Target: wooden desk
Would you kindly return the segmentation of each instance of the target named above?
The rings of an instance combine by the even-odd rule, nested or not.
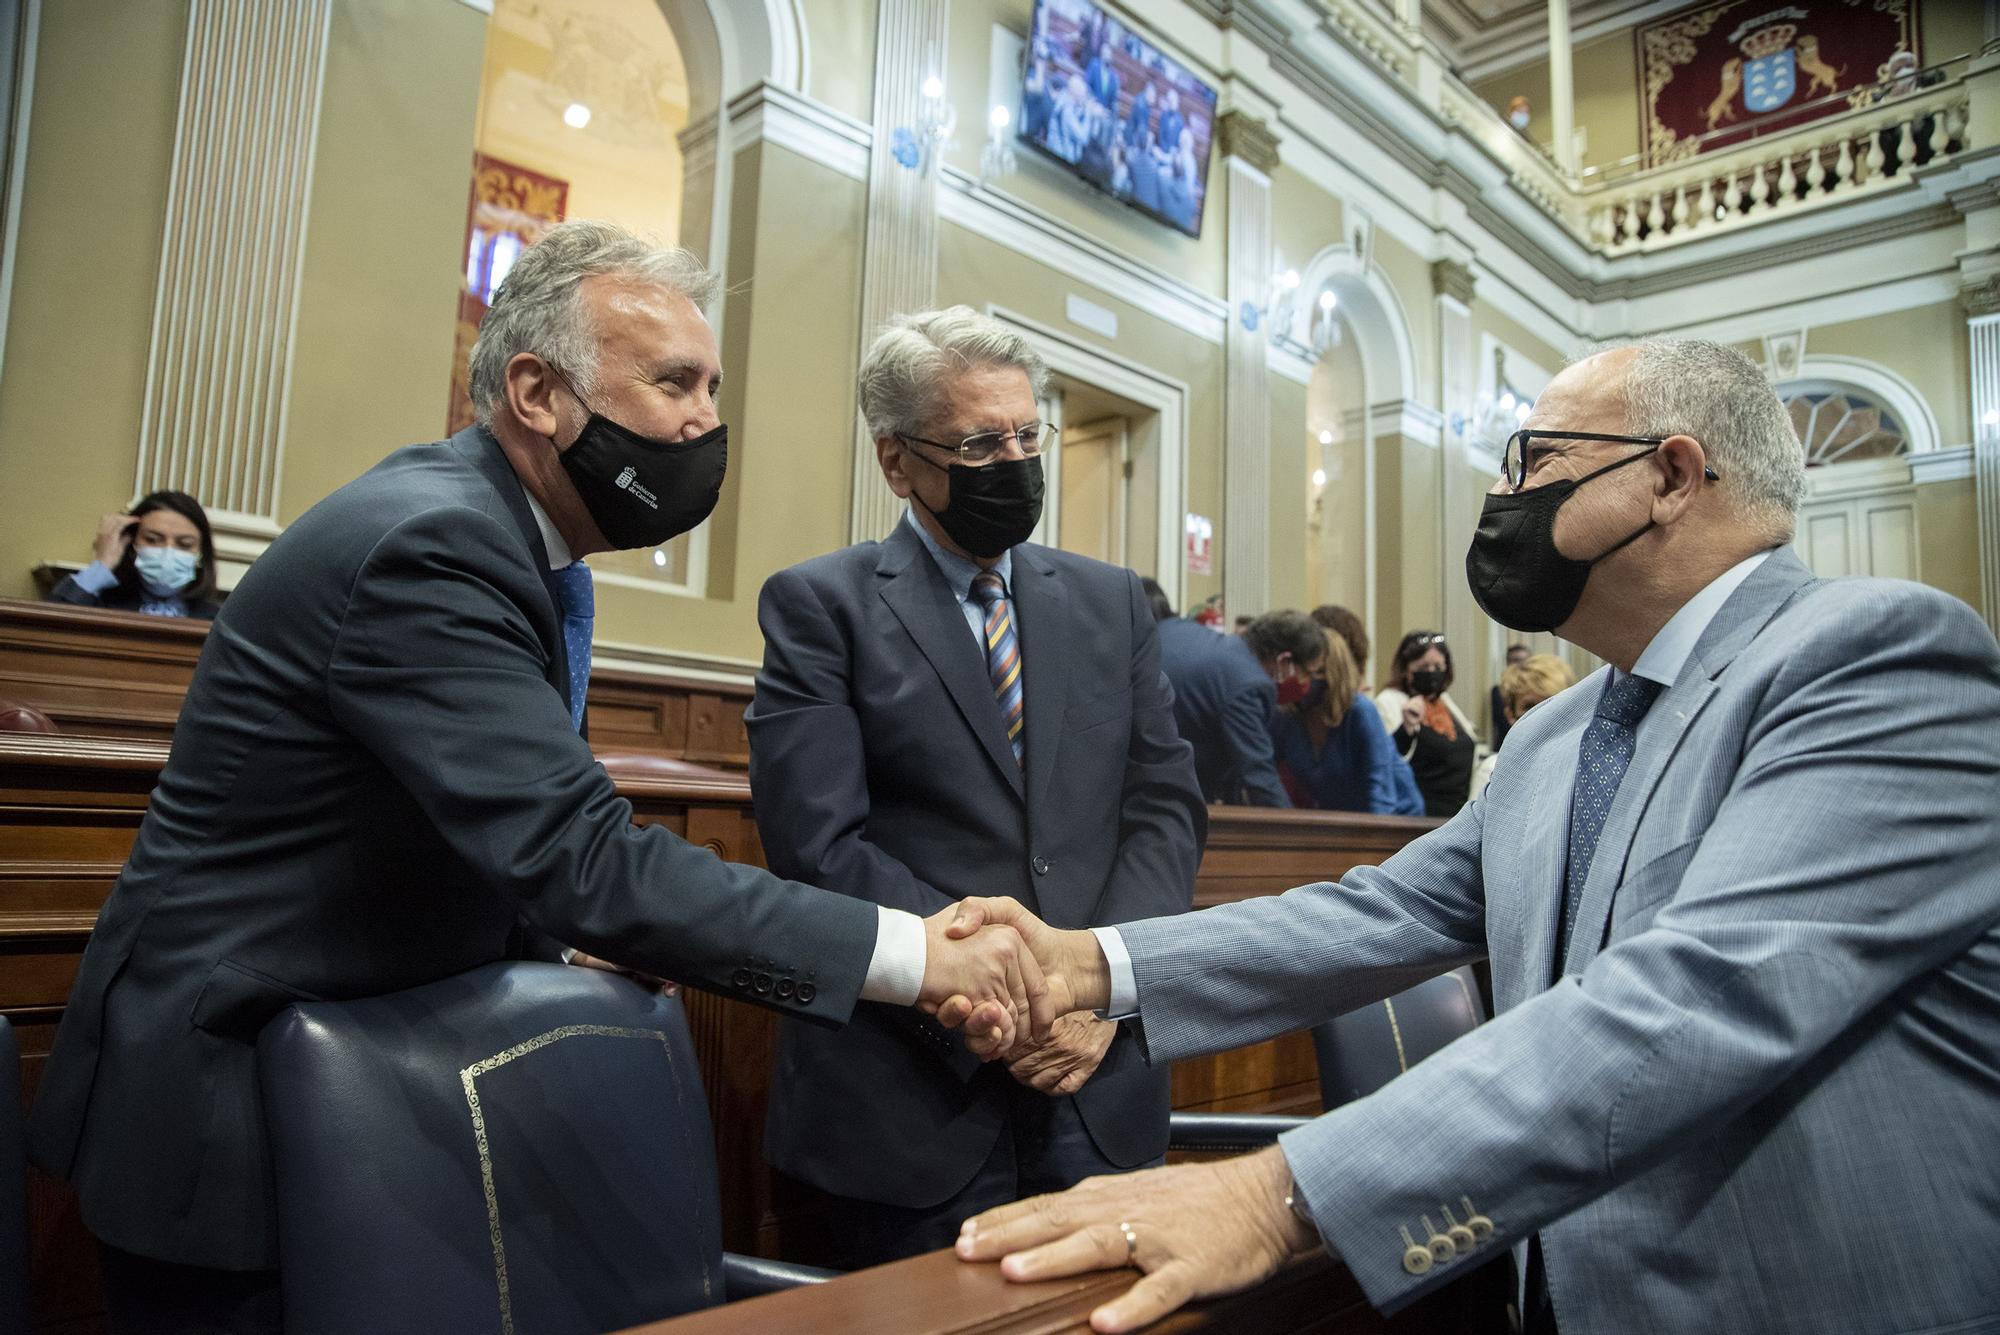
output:
[[[35,706],[52,719],[64,734],[168,740],[209,628],[206,622],[0,598],[0,697]],[[602,749],[645,751],[696,763],[738,770],[748,767],[748,738],[741,718],[753,692],[748,685],[600,667],[591,675],[588,704],[592,740]]]
[[[943,1251],[847,1275],[824,1284],[760,1297],[632,1329],[622,1335],[765,1335],[777,1331],[840,1335],[1088,1335],[1088,1313],[1135,1282],[1137,1271],[1121,1270],[1031,1284],[1008,1284],[993,1264],[965,1264]],[[1146,1328],[1148,1335],[1210,1332],[1214,1335],[1363,1335],[1504,1335],[1512,1267],[1497,1264],[1478,1270],[1387,1319],[1373,1309],[1347,1270],[1324,1254],[1296,1261],[1263,1284],[1241,1294],[1191,1305]]]
[[[167,750],[164,741],[0,733],[0,1008],[17,1027],[28,1093],[32,1095],[97,913],[128,856]],[[771,1012],[692,990],[684,993],[715,1129],[726,1243],[733,1250],[779,1256],[784,1217],[773,1209],[772,1180],[760,1150],[777,1017]],[[1387,854],[1435,824],[1421,820],[1223,808],[1212,812],[1209,851],[1198,878],[1196,903],[1218,903],[1324,878]],[[641,822],[658,823],[729,860],[763,865],[746,777],[719,772],[700,778],[661,772],[656,760],[606,755],[604,763]],[[1319,1104],[1310,1040],[1294,1034],[1272,1043],[1175,1065],[1174,1106],[1187,1109],[1314,1112]],[[55,1314],[95,1310],[95,1265],[67,1190],[38,1175],[32,1189],[38,1306]]]

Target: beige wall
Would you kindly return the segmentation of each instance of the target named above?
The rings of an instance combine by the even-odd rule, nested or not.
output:
[[[287,523],[399,446],[438,439],[445,430],[473,139],[486,31],[484,16],[463,5],[406,5],[397,0],[340,0],[334,8],[312,194],[286,435],[280,520]]]
[[[185,32],[186,5],[168,0],[136,7],[122,0],[67,0],[42,7],[35,90],[5,363],[0,388],[0,594],[33,596],[32,566],[47,559],[87,562],[97,517],[134,499],[136,452]]]
[[[1954,301],[1846,322],[1815,327],[1807,331],[1805,356],[1840,355],[1874,362],[1905,377],[1926,400],[1937,419],[1941,446],[1966,444],[1972,439],[1969,336],[1964,310]],[[1761,347],[1749,355],[1761,358]]]
[[[1269,462],[1270,517],[1267,532],[1266,561],[1269,580],[1268,607],[1309,609],[1313,604],[1310,597],[1308,522],[1312,493],[1310,476],[1320,450],[1306,430],[1307,387],[1285,377],[1272,374],[1269,384],[1271,439]]]
[[[1974,480],[1968,478],[1916,487],[1920,577],[1924,583],[1957,596],[1977,610],[1981,607],[1981,582],[1977,541],[1977,512]]]
[[[1639,153],[1641,112],[1633,33],[1629,28],[1572,48],[1572,81],[1575,125],[1587,131],[1587,144],[1580,160],[1585,167],[1608,165]],[[1518,94],[1529,98],[1532,117],[1526,136],[1537,145],[1550,145],[1553,135],[1548,62],[1544,59],[1488,78],[1473,85],[1474,92],[1504,116],[1511,98]]]
[[[809,63],[809,92],[812,97],[858,120],[872,120],[873,80],[877,21],[875,0],[803,0]]]

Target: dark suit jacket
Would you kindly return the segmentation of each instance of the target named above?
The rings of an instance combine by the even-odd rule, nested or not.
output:
[[[1245,642],[1238,636],[1220,634],[1187,618],[1173,617],[1159,623],[1161,666],[1174,690],[1174,714],[1181,734],[1193,747],[1195,769],[1205,801],[1273,807],[1292,806],[1275,768],[1271,723],[1277,707],[1276,688]]]
[[[640,827],[569,721],[565,653],[543,545],[520,484],[493,437],[474,427],[446,443],[403,449],[302,516],[250,569],[215,621],[185,701],[173,747],[131,857],[94,930],[34,1109],[34,1157],[79,1190],[85,1223],[105,1242],[149,1257],[236,1270],[277,1264],[270,1167],[254,1066],[256,1031],[292,1000],[388,994],[509,956],[524,923],[601,956],[833,1024],[849,1016],[874,949],[875,910],[724,863],[657,827]],[[783,1001],[772,978],[795,978]]]
[[[1013,548],[1013,594],[1024,674],[1025,776],[1007,744],[981,651],[944,576],[906,522],[884,542],[856,545],[773,575],[759,602],[767,653],[747,721],[757,821],[771,867],[849,896],[928,916],[966,895],[1013,895],[1059,928],[1110,924],[1188,909],[1206,823],[1185,745],[1176,737],[1151,617],[1133,573],[1038,545]],[[782,1025],[767,1127],[766,1153],[776,1168],[836,1194],[911,1207],[935,1206],[960,1190],[989,1155],[1005,1117],[1011,1077],[998,1065],[981,1068],[957,1039],[910,1011],[864,1003],[840,1034]],[[1076,1101],[1095,1144],[1111,1162],[1132,1167],[1165,1153],[1169,1096],[1167,1072],[1148,1069],[1122,1033]]]

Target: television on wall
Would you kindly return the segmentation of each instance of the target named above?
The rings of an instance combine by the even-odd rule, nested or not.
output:
[[[1036,0],[1026,51],[1017,135],[1103,192],[1195,238],[1200,234],[1217,100],[1216,90],[1087,0]]]

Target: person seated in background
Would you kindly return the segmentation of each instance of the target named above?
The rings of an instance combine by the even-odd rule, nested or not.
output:
[[[991,317],[962,306],[894,318],[875,340],[859,370],[858,399],[888,487],[911,508],[890,534],[778,571],[763,585],[758,612],[766,650],[746,720],[757,822],[770,867],[842,896],[931,916],[967,895],[1010,894],[1080,927],[1186,912],[1208,818],[1159,668],[1157,623],[1134,572],[1027,541],[1043,516],[1044,458],[1057,433],[1038,419],[1049,372],[1024,338]],[[958,1037],[905,1008],[866,1004],[839,1034],[785,1021],[779,1035],[766,1129],[766,1157],[819,1207],[793,1254],[816,1263],[855,1269],[950,1245],[967,1213],[1163,1160],[1168,1141],[1169,1073],[1146,1066],[1134,1036],[1108,1020],[1080,1014],[986,1070]]]
[[[1226,635],[1170,612],[1160,624],[1161,668],[1174,690],[1173,709],[1181,736],[1193,746],[1195,771],[1206,802],[1284,808],[1293,805],[1278,776],[1271,747],[1270,720],[1279,705],[1302,699],[1325,652],[1319,628],[1300,612],[1276,612],[1251,620],[1239,635]]]
[[[1153,82],[1147,78],[1132,99],[1125,118],[1122,134],[1128,157],[1148,149],[1152,141],[1152,120],[1158,100]]]
[[[1371,640],[1361,618],[1350,609],[1340,605],[1324,604],[1314,609],[1310,614],[1314,621],[1341,638],[1351,653],[1360,675],[1359,694],[1373,702],[1368,682]],[[1397,797],[1392,810],[1398,814],[1424,815],[1423,800],[1410,765],[1405,762],[1393,768],[1391,776],[1397,788]]]
[[[1393,658],[1391,680],[1376,695],[1376,706],[1385,727],[1390,729],[1399,755],[1410,764],[1424,798],[1426,815],[1441,818],[1451,817],[1467,802],[1479,743],[1475,729],[1447,692],[1454,676],[1449,647],[1442,633],[1415,631],[1403,637]]]
[[[1295,807],[1403,815],[1424,815],[1422,800],[1413,783],[1399,783],[1396,771],[1409,772],[1406,763],[1397,755],[1377,713],[1360,693],[1361,674],[1345,641],[1334,632],[1320,628],[1326,645],[1323,663],[1303,700],[1276,713],[1271,726],[1274,752],[1282,780]]]
[[[165,616],[212,620],[218,611],[213,536],[205,511],[193,497],[178,491],[160,490],[143,497],[126,512],[104,515],[97,529],[92,563],[61,581],[49,592],[48,601]]]
[[[1054,106],[1054,97],[1049,84],[1049,67],[1045,60],[1038,58],[1031,63],[1023,85],[1020,106],[1021,125],[1020,134],[1029,140],[1040,140],[1049,126]]]
[[[1090,140],[1094,122],[1093,113],[1095,109],[1081,75],[1072,74],[1056,95],[1052,117],[1044,143],[1049,151],[1065,161],[1074,164],[1078,162]]]
[[[1510,662],[1494,690],[1500,701],[1495,718],[1510,727],[1530,709],[1569,688],[1575,681],[1574,674],[1563,660],[1548,654],[1528,655],[1523,646],[1514,646],[1524,650],[1519,660],[1509,651]],[[1497,743],[1495,752],[1479,762],[1472,781],[1471,796],[1476,799],[1487,786],[1498,760]]]
[[[1501,685],[1497,682],[1489,691],[1489,724],[1493,740],[1492,745],[1496,751],[1502,744],[1511,720],[1506,716]],[[1529,658],[1531,651],[1528,646],[1516,643],[1506,649],[1503,673]]]

